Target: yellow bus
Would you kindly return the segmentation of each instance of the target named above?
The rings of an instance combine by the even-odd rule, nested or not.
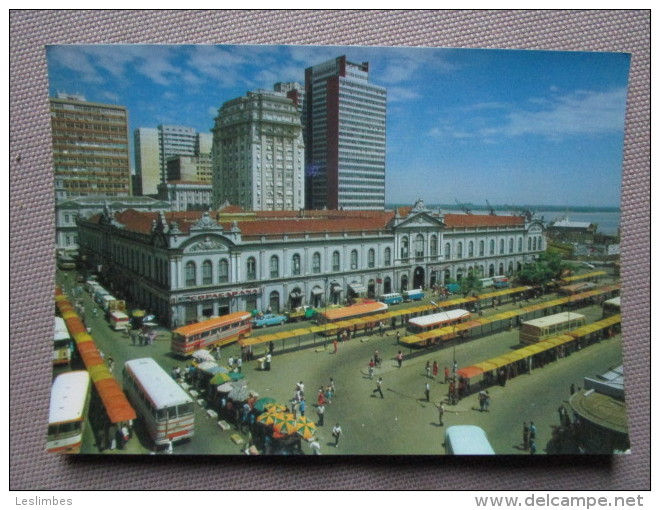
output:
[[[364,302],[345,307],[336,308],[320,311],[317,315],[317,324],[324,325],[336,324],[340,327],[339,323],[344,323],[356,319],[361,319],[384,313],[388,310],[388,305],[381,302]],[[329,328],[320,334],[332,334],[338,330],[334,328]],[[364,324],[354,324],[361,328]]]
[[[522,322],[519,335],[520,344],[532,344],[577,328],[585,325],[586,321],[584,315],[571,312],[566,312]]]

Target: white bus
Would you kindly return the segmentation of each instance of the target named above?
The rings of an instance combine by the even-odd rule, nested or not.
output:
[[[425,316],[409,319],[407,329],[410,334],[415,335],[428,331],[466,322],[470,320],[471,313],[463,309],[455,309],[432,314]]]
[[[547,339],[551,337],[563,334],[563,332],[572,330],[585,325],[586,320],[584,315],[571,312],[565,312],[522,322],[519,334],[519,339],[522,344],[533,344]]]
[[[53,365],[62,365],[69,364],[71,361],[73,348],[72,345],[72,340],[65,322],[63,318],[59,317],[55,317],[54,341],[53,360]]]
[[[608,300],[604,302],[602,306],[602,318],[606,318],[611,316],[616,315],[621,313],[621,303],[620,296]]]
[[[123,384],[125,393],[133,405],[137,414],[142,420],[145,428],[156,445],[163,445],[186,438],[191,438],[194,434],[194,412],[193,401],[175,381],[151,357],[126,361],[123,371]]]
[[[116,331],[130,329],[130,320],[127,314],[121,311],[111,311],[108,315],[109,322],[112,328]]]
[[[495,453],[490,443],[484,430],[477,426],[469,425],[459,425],[448,427],[445,434],[445,453],[451,455],[494,455]]]
[[[89,407],[91,383],[88,371],[72,371],[57,376],[52,385],[47,438],[47,451],[57,453],[79,453],[81,448],[87,413]]]

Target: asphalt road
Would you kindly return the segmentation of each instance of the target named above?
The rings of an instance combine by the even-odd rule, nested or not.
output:
[[[317,434],[323,454],[414,455],[443,454],[444,428],[457,424],[475,424],[484,428],[497,454],[528,454],[521,449],[522,421],[534,420],[538,429],[538,454],[543,453],[551,436],[551,427],[558,423],[557,407],[568,399],[570,383],[581,386],[583,377],[601,373],[621,363],[621,341],[619,336],[588,347],[564,359],[510,380],[505,387],[494,386],[490,390],[492,402],[489,413],[479,413],[476,395],[469,396],[454,406],[447,406],[443,427],[439,426],[436,404],[447,396],[447,384],[432,380],[430,402],[425,401],[424,386],[426,381],[425,366],[427,360],[438,361],[441,380],[444,366],[451,368],[455,354],[459,367],[467,366],[496,356],[518,346],[517,331],[506,331],[455,344],[451,342],[434,352],[412,350],[396,344],[394,333],[389,327],[384,336],[358,337],[340,345],[335,355],[330,341],[327,350],[307,349],[274,356],[271,372],[259,371],[256,361],[244,364],[243,370],[249,388],[259,393],[260,397],[271,397],[286,404],[293,395],[296,382],[304,380],[308,405],[307,416],[316,418],[315,406],[317,389],[334,378],[337,393],[331,405],[326,406],[325,427],[320,427]],[[95,319],[91,312],[94,303],[86,292],[82,297],[87,309],[87,321],[99,348],[116,362],[115,376],[121,383],[121,368],[126,360],[142,357],[154,357],[168,373],[176,365],[183,367],[188,363],[169,355],[169,332],[162,331],[151,346],[134,346],[129,339],[110,329],[100,312]],[[175,444],[175,454],[241,454],[241,447],[233,443],[203,409],[196,405],[196,435],[192,440]],[[138,438],[130,440],[125,453],[150,453],[149,443]],[[367,365],[376,349],[385,360],[372,379],[368,378]],[[330,430],[336,421],[344,430],[338,448],[334,448]],[[600,307],[594,306],[579,310],[591,322],[600,318]],[[90,433],[83,447],[83,453],[99,453]],[[223,348],[221,363],[239,352],[236,345]],[[378,376],[383,378],[383,398],[373,393]],[[405,355],[402,367],[398,367],[395,356],[400,349]],[[304,443],[304,453],[312,453]]]

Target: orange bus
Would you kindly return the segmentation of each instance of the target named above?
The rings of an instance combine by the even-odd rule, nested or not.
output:
[[[388,308],[387,304],[380,302],[364,302],[345,307],[330,309],[323,311],[319,311],[317,315],[317,322],[319,325],[332,324],[338,324],[339,328],[344,326],[338,323],[365,318],[386,312]],[[336,332],[336,329],[328,329],[326,332],[330,334]]]
[[[172,332],[171,351],[175,354],[185,357],[192,355],[194,351],[216,345],[225,345],[239,340],[249,336],[252,328],[251,323],[252,315],[247,312],[236,312],[178,328]]]

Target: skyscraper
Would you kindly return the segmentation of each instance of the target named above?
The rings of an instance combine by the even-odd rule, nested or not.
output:
[[[224,103],[218,113],[213,131],[213,203],[216,208],[226,202],[250,210],[297,210],[303,208],[305,203],[304,174],[304,144],[300,117],[294,102],[283,93],[259,90]]]
[[[134,132],[135,166],[137,179],[141,184],[141,194],[146,195],[156,194],[158,185],[167,181],[168,177],[168,160],[177,156],[196,157],[204,159],[210,157],[212,141],[211,133],[198,133],[194,128],[183,126],[161,125],[156,128],[137,128]]]
[[[113,196],[128,196],[131,192],[131,180],[129,162],[128,123],[128,114],[125,106],[87,102],[83,96],[63,94],[50,99],[56,198],[60,200],[80,196],[98,195]]]
[[[307,69],[305,73],[306,125],[306,169],[307,207],[314,209],[383,209],[385,204],[386,93],[386,88],[369,83],[369,63],[349,63],[344,55]]]

